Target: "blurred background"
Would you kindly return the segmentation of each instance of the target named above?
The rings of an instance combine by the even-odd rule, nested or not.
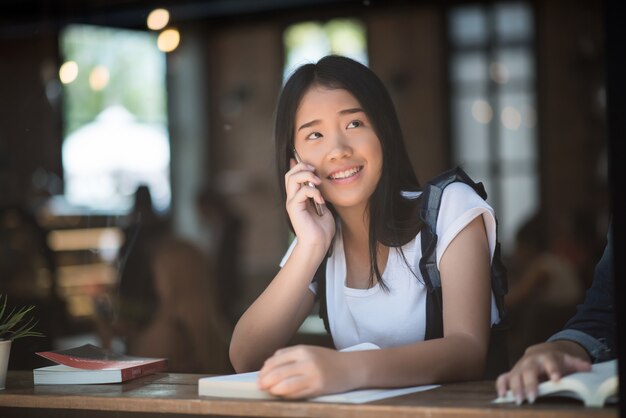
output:
[[[272,136],[273,114],[282,82],[297,65],[334,53],[350,56],[371,67],[385,83],[397,108],[411,160],[422,183],[449,167],[461,164],[474,179],[484,183],[497,214],[504,259],[508,267],[511,292],[507,300],[511,319],[510,357],[514,361],[526,345],[542,340],[562,326],[583,296],[604,245],[610,212],[607,167],[604,2],[593,0],[491,1],[255,0],[7,0],[0,17],[0,291],[14,304],[34,304],[45,338],[21,340],[11,356],[11,368],[29,368],[38,363],[32,352],[91,342],[134,354],[177,356],[154,351],[155,341],[171,341],[186,347],[199,335],[211,335],[222,363],[175,364],[175,371],[219,371],[226,361],[221,356],[234,322],[274,276],[290,239],[277,189]],[[297,341],[330,344],[314,314],[302,328]],[[218,318],[211,323],[197,323],[200,316]]]

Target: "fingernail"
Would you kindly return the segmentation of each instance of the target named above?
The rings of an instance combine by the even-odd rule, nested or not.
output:
[[[537,396],[534,392],[532,392],[527,395],[528,402],[531,404],[534,404],[535,401]]]
[[[520,395],[516,395],[515,397],[515,401],[516,405],[520,406],[523,402],[523,397]]]

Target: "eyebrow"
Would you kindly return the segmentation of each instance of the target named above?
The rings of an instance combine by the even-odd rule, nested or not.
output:
[[[338,112],[341,115],[347,115],[351,114],[360,113],[360,112],[364,113],[364,110],[361,108],[350,108],[348,109],[344,109]],[[319,119],[317,119],[303,124],[296,130],[298,131],[315,125],[321,122]]]

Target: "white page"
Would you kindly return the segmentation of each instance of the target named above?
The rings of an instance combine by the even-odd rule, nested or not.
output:
[[[423,385],[419,386],[387,389],[367,389],[350,391],[342,393],[321,396],[308,399],[313,402],[342,403],[364,403],[378,400],[436,388],[441,385]],[[258,372],[245,373],[221,376],[201,378],[199,381],[199,387],[204,386],[204,382],[219,381],[225,383],[232,383],[235,390],[242,392],[242,398],[246,397],[243,392],[256,392],[254,398],[259,399],[279,399],[259,389],[256,384],[258,376]],[[234,395],[231,397],[238,397]]]

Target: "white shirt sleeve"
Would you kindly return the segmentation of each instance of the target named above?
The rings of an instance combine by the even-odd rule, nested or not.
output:
[[[496,244],[496,222],[494,212],[490,205],[477,194],[469,185],[459,182],[454,182],[446,187],[443,192],[437,223],[437,234],[439,238],[437,244],[437,267],[440,268],[440,263],[442,256],[450,243],[457,235],[462,230],[473,220],[478,216],[482,214],[485,225],[489,244],[491,257],[493,257]]]
[[[294,238],[290,245],[285,254],[278,265],[282,268],[287,261],[294,249],[297,243],[297,238],[298,237]]]

